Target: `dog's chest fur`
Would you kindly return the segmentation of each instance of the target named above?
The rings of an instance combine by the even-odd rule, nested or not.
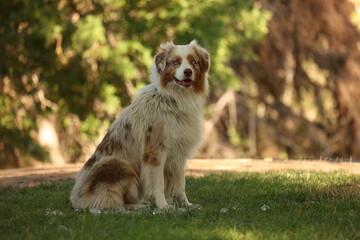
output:
[[[131,160],[137,162],[142,160],[140,154],[143,150],[145,140],[146,132],[149,127],[157,127],[160,123],[163,128],[163,137],[162,142],[165,147],[165,151],[169,160],[176,158],[175,161],[180,161],[192,156],[200,141],[202,133],[201,129],[202,115],[202,98],[189,94],[170,96],[162,93],[153,83],[143,89],[134,102],[122,112],[119,118],[111,126],[110,130],[117,132],[116,136],[122,136],[123,140],[126,140],[124,131],[129,131],[129,126],[131,126],[131,138],[128,137],[125,146],[130,153],[134,151],[140,153]]]

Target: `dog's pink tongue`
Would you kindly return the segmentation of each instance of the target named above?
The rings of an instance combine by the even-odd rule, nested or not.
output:
[[[185,81],[181,81],[181,85],[184,86],[188,87],[192,85],[192,81],[190,80],[183,80]]]

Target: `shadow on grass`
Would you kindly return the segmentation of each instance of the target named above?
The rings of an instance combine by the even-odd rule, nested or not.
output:
[[[248,173],[213,175],[200,178],[187,178],[187,192],[191,201],[203,205],[202,210],[189,210],[183,213],[175,212],[155,214],[150,210],[141,214],[136,213],[128,214],[102,214],[96,217],[88,212],[77,213],[71,207],[68,198],[73,183],[69,182],[59,185],[44,185],[33,188],[13,189],[8,188],[0,190],[0,239],[122,239],[359,239],[360,232],[355,229],[360,225],[360,176],[338,172],[334,173],[302,172],[271,172],[267,173]],[[63,215],[46,215],[47,209],[61,211]]]

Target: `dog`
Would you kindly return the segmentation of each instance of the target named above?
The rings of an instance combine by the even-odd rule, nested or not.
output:
[[[112,123],[104,137],[93,154],[78,173],[70,198],[73,207],[77,209],[116,209],[122,206],[128,209],[138,209],[146,206],[151,202],[161,209],[167,209],[173,201],[185,207],[191,206],[185,191],[185,170],[186,160],[192,157],[201,141],[202,135],[202,112],[205,98],[208,91],[208,73],[210,66],[210,54],[194,40],[186,45],[175,45],[171,41],[160,45],[161,51],[154,56],[154,64],[150,70],[150,79],[152,83],[140,90],[134,101],[124,109],[117,119]]]

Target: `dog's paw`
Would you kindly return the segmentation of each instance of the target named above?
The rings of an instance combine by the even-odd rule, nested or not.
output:
[[[161,208],[162,210],[167,211],[172,211],[176,209],[176,208],[175,204],[169,204]]]
[[[180,207],[190,208],[193,204],[189,202],[178,202],[177,206],[178,205]]]
[[[195,205],[199,205],[197,204],[190,203],[186,198],[185,200],[179,201],[180,206],[188,208],[192,208],[194,204]]]

